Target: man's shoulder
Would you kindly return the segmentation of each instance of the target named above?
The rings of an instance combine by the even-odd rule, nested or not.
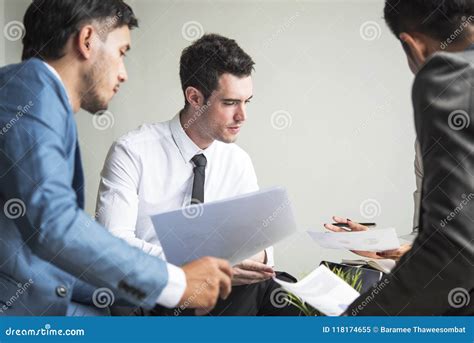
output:
[[[432,55],[426,62],[417,74],[414,81],[412,93],[413,102],[416,110],[423,112],[430,108],[434,101],[438,103],[443,101],[460,97],[463,98],[471,92],[470,84],[474,81],[474,50],[469,50],[455,53],[449,52],[438,52]]]
[[[160,142],[164,142],[172,139],[171,132],[169,128],[169,121],[163,121],[165,122],[153,123],[146,123],[141,125],[137,128],[126,133],[116,140],[116,143],[122,145],[130,147],[139,145],[154,144],[159,144]]]
[[[218,141],[215,141],[216,146],[216,150],[219,154],[223,154],[235,159],[239,161],[243,160],[251,160],[250,155],[241,147],[235,143],[226,143]]]
[[[20,63],[8,65],[0,69],[0,80],[1,86],[7,86],[22,85],[24,88],[26,84],[31,90],[36,90],[37,87],[44,88],[49,85],[54,84],[59,84],[59,80],[50,72],[44,62],[36,58],[32,58]]]
[[[0,75],[3,75],[14,72],[13,73],[17,74],[22,71],[26,72],[26,71],[34,69],[38,69],[40,70],[42,69],[41,65],[42,61],[38,59],[34,58],[17,63],[9,64],[1,68],[0,69]]]
[[[36,58],[31,58],[21,63],[9,65],[0,69],[0,89],[5,89],[1,94],[3,103],[8,103],[14,101],[20,105],[28,103],[32,100],[39,108],[42,104],[47,108],[51,109],[51,106],[56,106],[57,102],[62,102],[64,107],[68,107],[68,100],[64,88],[59,80],[48,68],[44,62]]]
[[[32,58],[21,63],[9,65],[0,69],[0,102],[2,105],[0,108],[0,120],[7,121],[14,120],[15,116],[28,116],[37,118],[41,120],[49,126],[53,128],[60,134],[64,128],[64,121],[71,119],[68,115],[72,111],[70,107],[66,92],[60,81],[48,68],[44,62],[36,58]]]
[[[438,84],[447,83],[451,82],[453,80],[458,79],[474,72],[474,50],[467,50],[459,52],[449,52],[443,51],[434,53],[426,62],[418,72],[415,78],[414,85],[415,88],[421,86],[427,82]]]

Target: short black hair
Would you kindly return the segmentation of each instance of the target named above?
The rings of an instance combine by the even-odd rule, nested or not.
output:
[[[435,39],[444,40],[456,33],[460,33],[456,36],[463,40],[467,31],[462,29],[465,23],[470,24],[474,23],[474,0],[385,0],[384,17],[387,24],[393,33],[398,37],[403,32],[419,32],[427,35]]]
[[[225,73],[229,73],[238,77],[250,76],[255,63],[249,55],[237,44],[235,40],[227,38],[217,34],[205,34],[191,45],[183,50],[180,60],[180,76],[183,94],[187,87],[194,87],[201,91],[206,101],[213,91],[217,89],[219,77]],[[185,96],[185,105],[187,105],[187,101]]]
[[[102,25],[101,30],[105,37],[112,30],[126,25],[131,29],[138,27],[138,21],[129,5],[122,0],[33,0],[26,12],[24,17],[25,35],[23,39],[23,46],[22,61],[35,56],[46,61],[47,59],[56,60],[64,56],[64,48],[69,38],[73,35],[78,33],[83,26],[91,23],[97,21]]]

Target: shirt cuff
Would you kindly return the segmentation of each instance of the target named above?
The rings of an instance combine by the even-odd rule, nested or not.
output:
[[[168,263],[167,265],[168,275],[168,281],[166,285],[157,299],[157,303],[168,308],[173,308],[177,307],[185,291],[187,285],[186,282],[186,277],[184,271],[180,268]]]

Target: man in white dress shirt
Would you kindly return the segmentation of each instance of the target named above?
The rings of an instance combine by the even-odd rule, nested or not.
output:
[[[180,62],[180,75],[185,101],[185,107],[170,121],[142,126],[117,140],[110,149],[101,176],[97,206],[97,219],[115,235],[152,255],[165,257],[149,216],[159,212],[182,208],[192,203],[218,200],[258,190],[257,178],[249,155],[234,143],[246,117],[246,108],[252,97],[253,91],[251,74],[254,63],[250,56],[241,49],[235,41],[215,34],[207,34],[183,51]],[[272,301],[279,287],[271,278],[276,274],[273,270],[273,252],[271,247],[233,267],[232,292],[228,299],[219,301],[211,315],[298,315],[299,311],[291,306],[282,306]],[[195,313],[184,308],[169,310],[160,307],[150,314],[165,315],[191,315]],[[279,276],[294,281],[292,277],[282,272]]]

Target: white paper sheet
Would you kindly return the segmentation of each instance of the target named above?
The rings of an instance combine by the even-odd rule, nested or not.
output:
[[[361,294],[322,264],[302,280],[296,283],[290,283],[274,278],[275,281],[288,291],[299,297],[316,309],[328,316],[338,316],[345,312],[349,305]]]
[[[354,250],[371,251],[376,252],[400,248],[400,243],[394,228],[388,228],[386,229],[381,229],[352,232],[321,232],[307,231],[308,233],[321,247],[335,249],[343,249]]]
[[[203,256],[212,256],[225,259],[234,265],[291,235],[297,230],[292,208],[286,190],[278,187],[270,189],[242,195],[224,200],[195,205],[178,210],[155,215],[151,218],[167,260],[171,263],[180,266]]]

